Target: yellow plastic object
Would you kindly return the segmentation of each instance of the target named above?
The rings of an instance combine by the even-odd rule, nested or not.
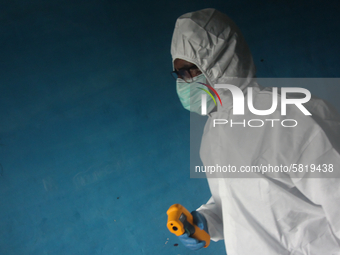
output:
[[[174,204],[168,209],[167,214],[168,216],[167,227],[171,233],[173,233],[178,236],[182,235],[186,232],[191,237],[201,241],[205,241],[205,245],[204,248],[208,247],[210,243],[210,236],[206,231],[202,230],[196,225],[193,222],[193,217],[189,211],[186,208],[179,204]]]

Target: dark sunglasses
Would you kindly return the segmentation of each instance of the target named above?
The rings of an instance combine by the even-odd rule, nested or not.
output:
[[[191,73],[194,70],[196,70],[200,72],[199,68],[195,65],[193,65],[191,66],[186,68],[182,68],[177,71],[177,70],[171,72],[172,77],[176,80],[179,78],[184,80],[185,82],[190,83],[193,81],[193,77]]]

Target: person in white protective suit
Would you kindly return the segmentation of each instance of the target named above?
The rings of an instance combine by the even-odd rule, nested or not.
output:
[[[295,127],[285,127],[280,124],[266,123],[263,127],[255,128],[225,125],[214,125],[214,120],[221,119],[240,123],[245,119],[265,119],[269,116],[256,116],[245,106],[244,115],[233,114],[233,99],[229,89],[220,88],[216,90],[221,98],[223,105],[215,106],[213,101],[207,100],[208,119],[205,126],[201,142],[200,157],[205,166],[225,165],[248,166],[270,165],[275,166],[296,164],[326,166],[332,173],[331,178],[323,178],[330,173],[292,172],[283,172],[272,174],[249,173],[241,178],[227,177],[216,175],[221,178],[207,178],[212,196],[209,201],[196,210],[205,220],[201,220],[214,242],[224,239],[227,255],[330,255],[340,254],[340,157],[339,153],[340,143],[340,121],[338,113],[322,100],[313,98],[303,105],[311,115],[306,115],[295,105],[287,105],[287,113],[284,119],[294,119],[299,124]],[[246,96],[248,88],[252,88],[253,105],[255,109],[268,109],[272,106],[273,96],[272,89],[260,86],[255,80],[255,66],[249,49],[240,31],[230,18],[215,9],[205,9],[181,15],[176,22],[171,45],[171,52],[174,70],[177,80],[177,93],[184,107],[193,112],[201,113],[201,104],[194,100],[195,93],[188,91],[188,87],[193,88],[199,86],[198,82],[207,83],[213,87],[217,84],[235,84]],[[203,247],[202,243],[185,235],[183,243],[190,248],[197,249]],[[278,95],[278,107],[270,116],[274,119],[282,119],[280,104],[282,95]]]

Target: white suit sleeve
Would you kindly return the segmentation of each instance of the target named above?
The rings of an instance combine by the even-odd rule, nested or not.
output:
[[[309,166],[321,167],[321,169],[328,169],[328,171],[332,171],[332,178],[324,178],[325,173],[316,172],[312,173],[310,172],[304,173],[304,178],[292,178],[292,180],[298,189],[310,200],[314,203],[321,206],[324,211],[330,226],[335,236],[340,240],[340,172],[340,156],[337,150],[336,151],[325,135],[321,130],[312,140],[301,155],[298,164],[302,164],[305,166]],[[319,176],[321,178],[314,178]],[[327,171],[326,174],[330,174]]]
[[[214,200],[212,196],[205,205],[204,204],[197,209],[200,213],[204,215],[207,221],[209,236],[210,234],[210,239],[216,242],[220,240],[223,240],[223,223],[221,217],[221,209],[216,205]]]

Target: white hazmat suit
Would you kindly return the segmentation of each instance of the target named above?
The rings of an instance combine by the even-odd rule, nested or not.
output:
[[[278,175],[264,174],[259,177],[249,173],[249,178],[208,178],[212,198],[198,209],[207,219],[209,233],[213,242],[224,239],[227,255],[323,255],[340,254],[340,178],[314,178],[313,173],[304,173],[302,177],[291,173],[282,173]],[[201,144],[200,155],[204,166],[221,165],[249,166],[265,164],[274,166],[296,164],[311,165],[333,164],[335,176],[340,170],[339,146],[340,142],[340,122],[338,114],[323,101],[318,99],[312,99],[305,106],[313,116],[306,116],[294,105],[287,106],[286,119],[295,119],[299,123],[296,127],[287,128],[280,125],[266,125],[260,128],[248,128],[213,125],[213,119],[233,120],[240,123],[244,119],[255,118],[246,106],[244,116],[233,115],[233,102],[230,91],[226,89],[217,89],[223,103],[219,109],[211,112],[205,126]],[[253,88],[253,104],[256,109],[269,109],[272,104],[272,93],[270,89],[262,87],[255,82],[255,66],[249,49],[239,29],[227,16],[214,9],[205,9],[199,11],[185,14],[177,19],[171,45],[171,53],[173,61],[178,58],[195,64],[206,77],[209,84],[236,84],[246,95],[248,86]],[[282,118],[280,107],[271,115],[277,118]],[[256,116],[256,119],[265,119],[269,116]],[[281,99],[279,94],[279,105]]]

